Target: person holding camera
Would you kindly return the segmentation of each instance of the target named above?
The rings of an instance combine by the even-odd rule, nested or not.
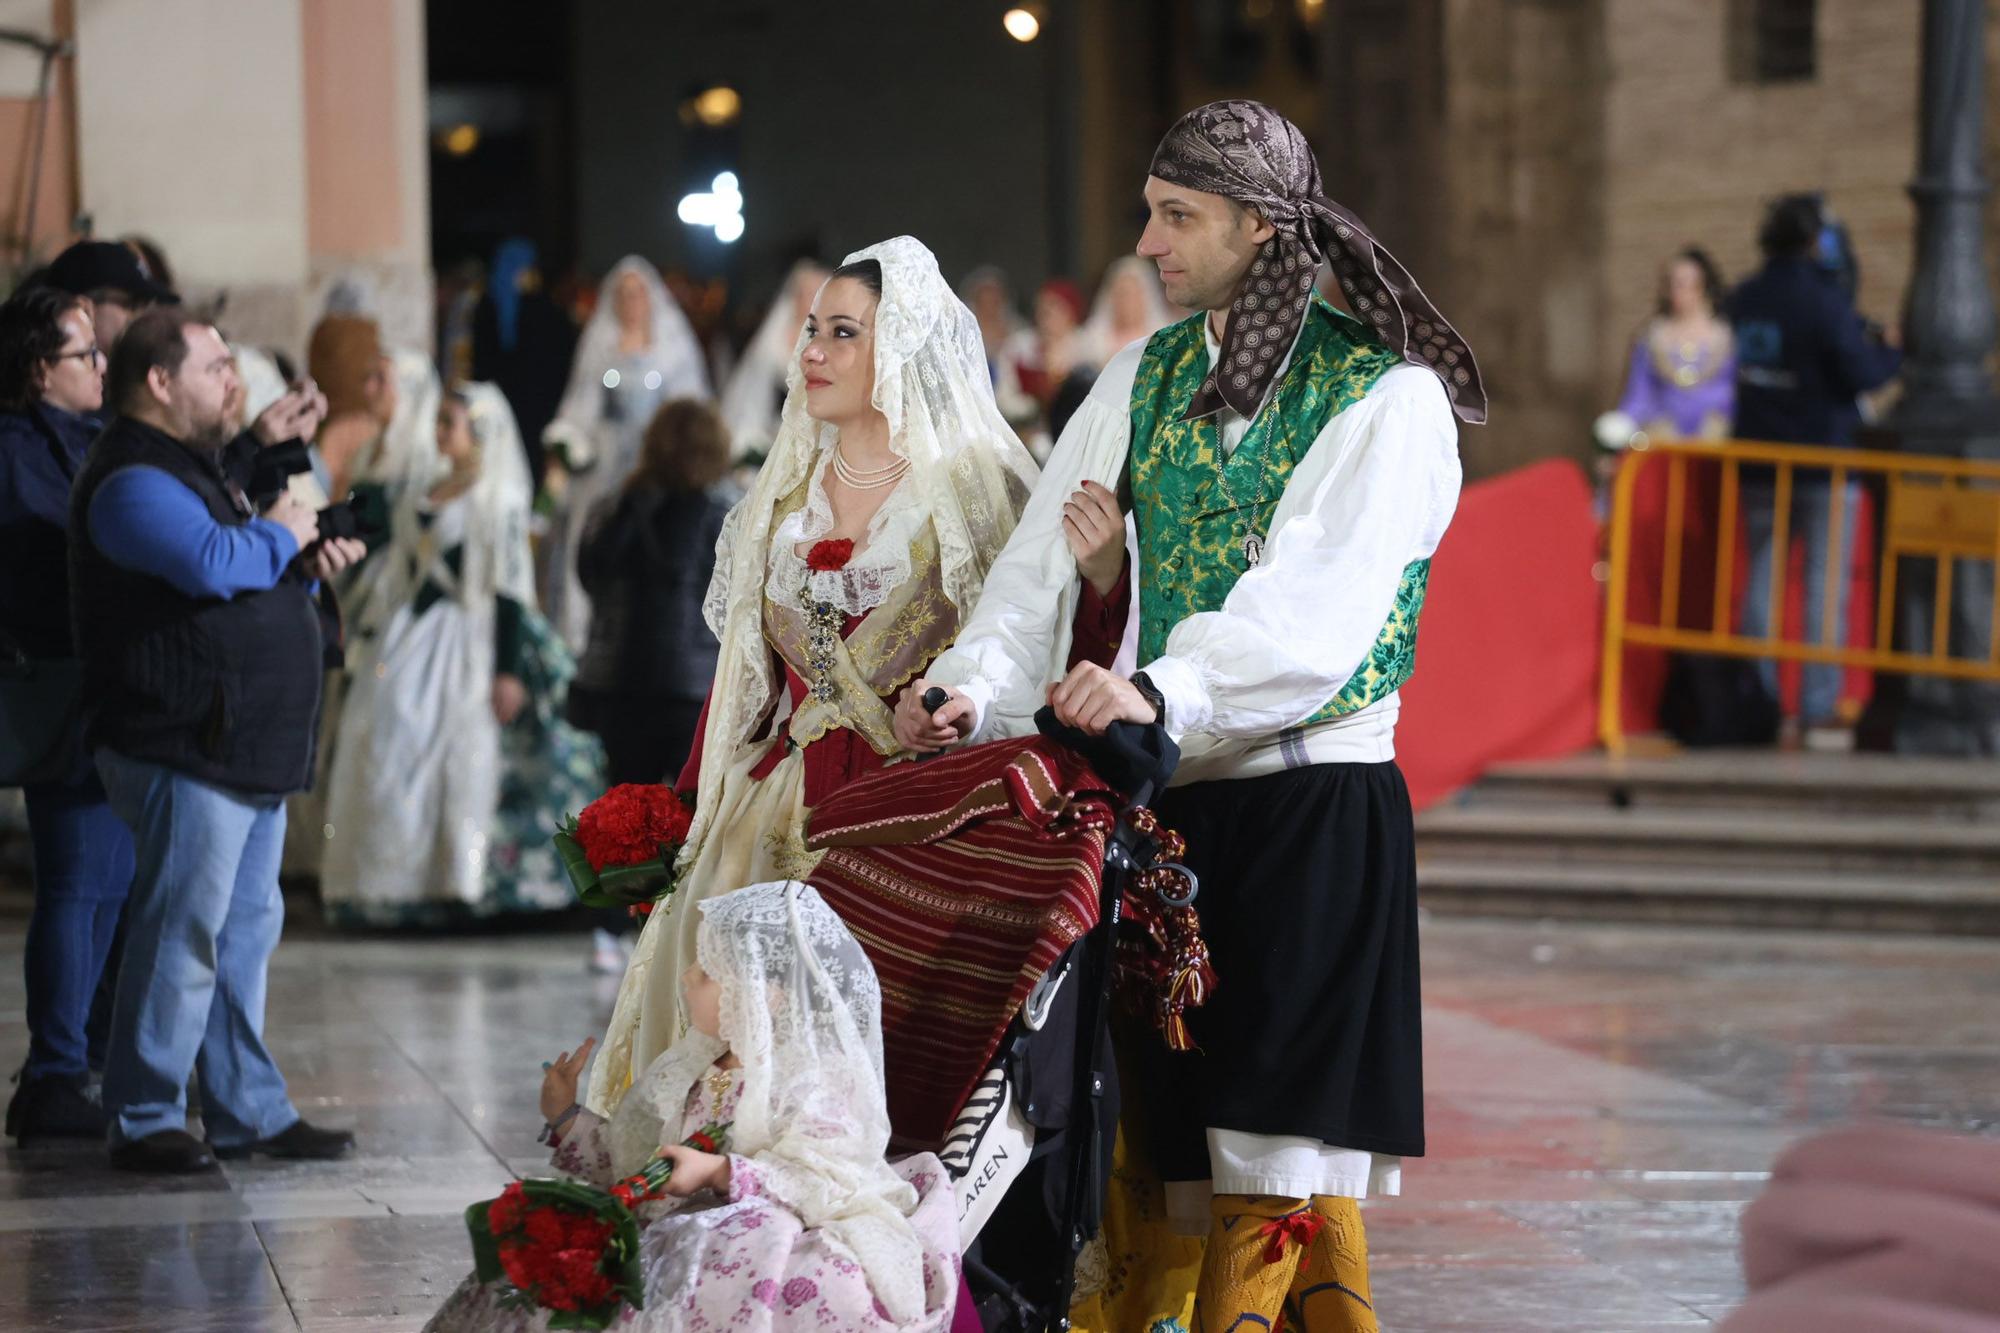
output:
[[[24,786],[34,865],[35,901],[24,952],[29,1052],[6,1113],[6,1133],[23,1143],[42,1138],[102,1138],[105,1114],[87,1092],[90,1068],[103,1065],[102,1032],[89,1023],[92,1001],[107,963],[134,865],[131,835],[112,811],[82,745],[82,718],[67,604],[66,534],[71,486],[99,430],[105,365],[85,299],[44,286],[19,293],[0,306],[0,660],[14,663],[1,704],[9,736],[41,739],[1,761],[0,783]]]
[[[104,1088],[113,1166],[127,1170],[184,1173],[211,1169],[217,1156],[335,1157],[351,1149],[353,1134],[309,1126],[294,1108],[262,1035],[267,964],[280,936],[284,909],[276,878],[284,824],[283,796],[309,781],[321,688],[322,640],[314,586],[360,558],[359,542],[320,538],[316,514],[286,491],[260,516],[220,463],[237,376],[228,347],[214,328],[173,307],[135,318],[111,358],[106,397],[117,417],[99,438],[73,485],[69,548],[71,615],[82,671],[87,732],[112,808],[135,835],[138,869],[126,907],[125,949],[112,1016]],[[207,1145],[188,1134],[185,1090],[191,1074],[199,1078]]]

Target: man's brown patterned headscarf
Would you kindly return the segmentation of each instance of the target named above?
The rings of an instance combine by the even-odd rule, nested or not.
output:
[[[1165,136],[1155,153],[1149,174],[1194,190],[1223,195],[1260,213],[1277,229],[1252,264],[1232,303],[1219,361],[1191,402],[1187,417],[1207,416],[1225,404],[1244,417],[1253,416],[1292,346],[1311,297],[1320,262],[1327,258],[1353,312],[1400,354],[1435,371],[1448,392],[1455,414],[1471,425],[1486,421],[1487,399],[1471,349],[1431,303],[1408,272],[1350,211],[1324,197],[1317,160],[1299,129],[1268,106],[1252,101],[1225,99],[1188,112]]]

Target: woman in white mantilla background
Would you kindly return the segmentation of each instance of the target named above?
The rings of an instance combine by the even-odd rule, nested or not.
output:
[[[1166,299],[1155,265],[1136,255],[1126,255],[1112,262],[1106,269],[1082,329],[1082,342],[1093,364],[1100,367],[1125,348],[1186,316]]]
[[[728,379],[720,401],[720,414],[730,433],[733,459],[760,459],[768,452],[777,430],[788,389],[798,333],[829,270],[813,260],[799,260],[789,270],[770,307]]]
[[[327,786],[328,843],[321,874],[321,895],[331,922],[352,925],[423,925],[511,911],[566,909],[574,899],[550,841],[559,818],[601,791],[602,756],[597,743],[559,720],[573,662],[536,609],[527,529],[532,492],[518,430],[504,397],[491,385],[476,384],[444,396],[436,415],[434,451],[410,458],[407,475],[395,483],[390,541],[372,556],[373,582],[355,613],[349,646],[350,677]]]
[[[590,1106],[613,1109],[633,1077],[680,1035],[677,981],[693,955],[700,900],[758,881],[794,877],[810,865],[800,841],[809,807],[839,786],[905,755],[893,733],[891,706],[904,687],[952,640],[1036,480],[1037,469],[995,405],[977,321],[942,278],[930,250],[904,236],[851,255],[816,294],[792,360],[787,398],[769,458],[725,525],[704,614],[722,645],[698,744],[677,786],[699,793],[678,890],[642,931],[592,1074]]]
[[[556,508],[547,539],[541,585],[546,616],[573,651],[581,652],[587,641],[589,601],[575,574],[577,550],[586,516],[599,498],[616,492],[635,467],[646,427],[660,404],[675,397],[711,397],[710,380],[700,347],[687,318],[649,262],[630,255],[617,264],[599,288],[597,304],[579,340],[564,399],[543,437],[548,450],[548,474],[543,483]]]

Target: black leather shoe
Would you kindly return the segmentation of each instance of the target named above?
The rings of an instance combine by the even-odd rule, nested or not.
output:
[[[250,1157],[254,1152],[281,1159],[324,1160],[339,1158],[347,1154],[356,1143],[353,1131],[317,1128],[300,1119],[279,1134],[248,1144],[212,1147],[215,1157],[224,1160],[238,1160]]]
[[[5,1132],[23,1144],[38,1139],[104,1139],[108,1118],[101,1106],[91,1100],[78,1080],[61,1076],[48,1076],[22,1082],[10,1101],[6,1113]]]
[[[116,1144],[110,1150],[110,1164],[114,1169],[155,1174],[197,1174],[215,1169],[216,1160],[207,1147],[192,1135],[182,1130],[167,1130],[139,1139]]]

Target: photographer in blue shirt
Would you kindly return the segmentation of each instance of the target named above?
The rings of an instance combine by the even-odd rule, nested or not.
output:
[[[286,796],[310,781],[320,702],[323,645],[315,585],[363,556],[361,542],[320,539],[317,515],[285,491],[260,515],[221,461],[238,380],[229,349],[215,329],[175,307],[161,307],[135,318],[111,356],[105,398],[117,417],[96,441],[72,488],[69,557],[71,607],[91,743],[112,808],[134,833],[138,868],[126,909],[126,943],[112,1015],[104,1088],[113,1166],[137,1171],[188,1172],[212,1169],[217,1156],[335,1157],[350,1150],[352,1133],[313,1128],[295,1110],[263,1037],[266,968],[283,926],[278,877]],[[207,1145],[187,1133],[185,1087],[199,1077]]]

